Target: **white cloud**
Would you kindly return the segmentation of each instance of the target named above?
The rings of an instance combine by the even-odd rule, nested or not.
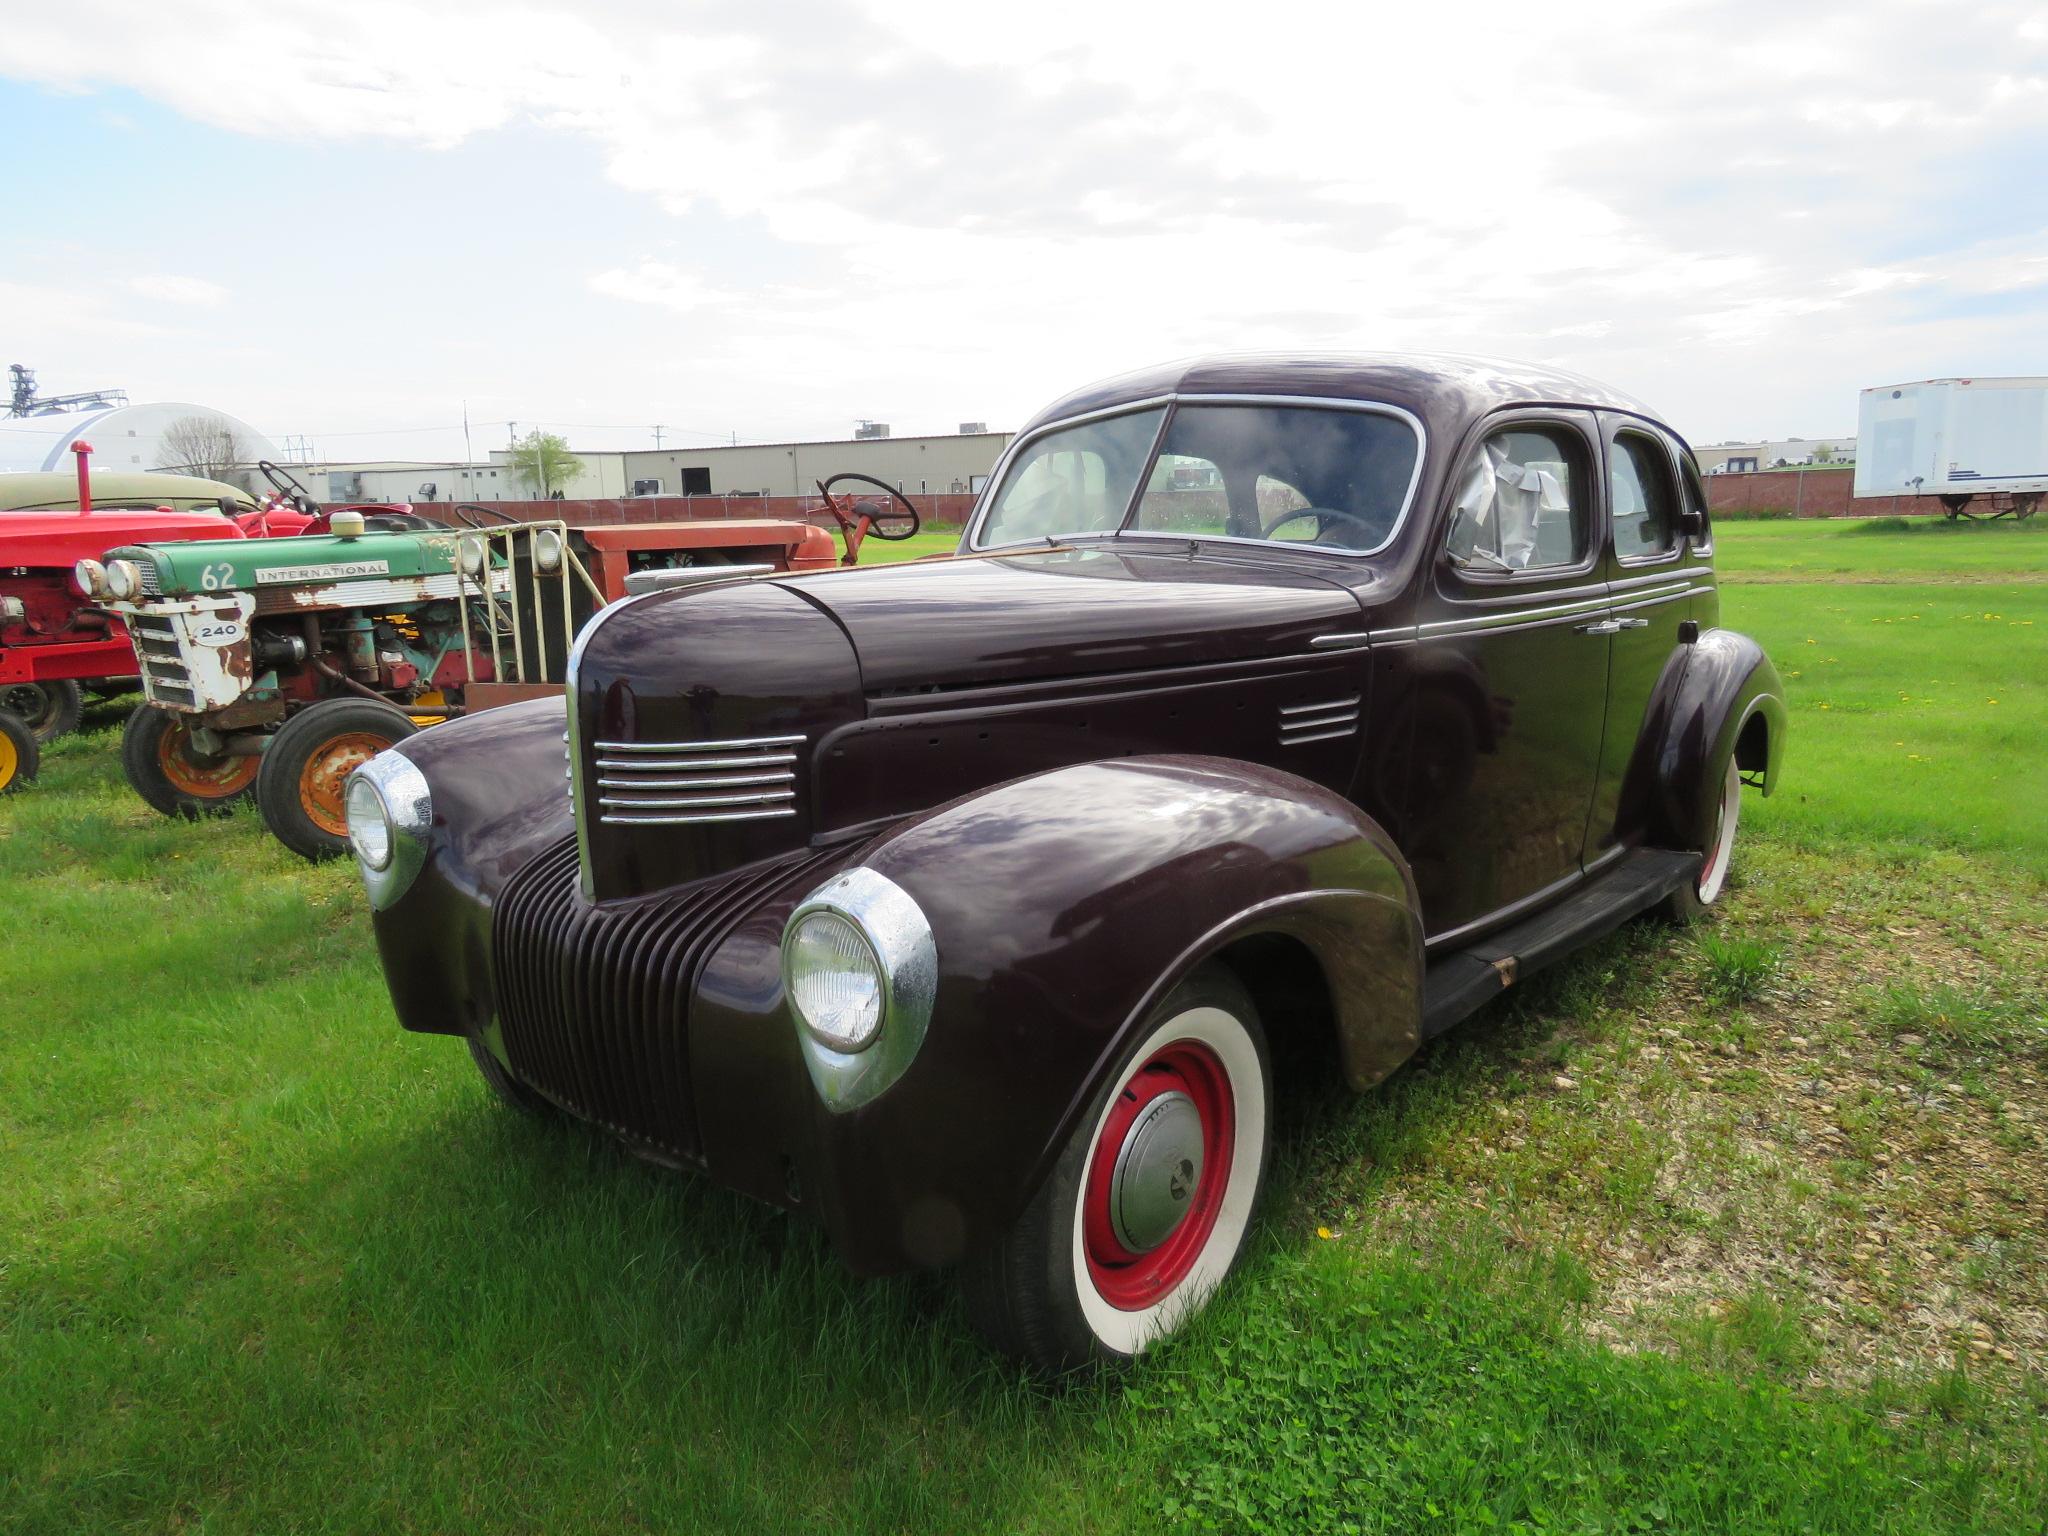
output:
[[[129,290],[141,297],[175,305],[211,308],[219,307],[228,297],[227,289],[218,284],[196,277],[171,274],[145,274],[130,278],[127,283]]]
[[[1752,413],[1783,410],[1843,424],[1864,370],[1934,352],[1964,368],[1995,331],[1958,320],[1930,349],[1930,305],[2037,285],[2048,202],[2019,184],[1955,217],[1956,184],[1996,157],[2048,137],[2048,38],[2033,0],[1989,0],[1964,10],[1873,0],[1840,27],[1772,2],[1538,9],[1515,3],[1408,8],[1191,0],[1174,8],[1040,0],[1030,26],[944,0],[761,7],[734,0],[405,4],[77,1],[14,21],[0,40],[0,71],[70,89],[123,85],[213,125],[259,136],[451,146],[517,123],[594,142],[613,182],[675,215],[678,243],[710,215],[804,277],[750,278],[747,253],[618,249],[594,238],[587,268],[539,280],[654,309],[689,332],[689,366],[608,364],[615,391],[666,392],[649,409],[749,412],[889,410],[899,415],[1022,412],[1084,378],[1176,353],[1246,346],[1428,346],[1531,355],[1608,375],[1711,435],[1771,426]],[[133,290],[164,302],[220,303],[206,279],[140,278]]]

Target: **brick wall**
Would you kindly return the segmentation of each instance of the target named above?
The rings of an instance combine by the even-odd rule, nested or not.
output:
[[[1882,497],[1858,498],[1853,495],[1854,468],[1785,472],[1729,473],[1704,477],[1710,512],[1729,510],[1772,510],[1800,517],[1867,517],[1941,512],[1940,504],[1933,497]]]

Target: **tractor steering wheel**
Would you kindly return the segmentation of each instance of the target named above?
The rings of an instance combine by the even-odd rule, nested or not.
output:
[[[862,523],[861,533],[887,541],[901,541],[915,536],[921,529],[921,517],[916,507],[896,488],[877,478],[845,471],[815,484],[835,517],[845,526],[856,521]],[[868,501],[853,502],[851,514],[842,510],[831,489],[845,481],[859,482],[879,488],[903,508],[903,512],[883,512]],[[888,527],[895,527],[900,531],[886,531],[884,518]]]
[[[494,508],[474,503],[457,503],[450,506],[449,511],[469,528],[481,531],[484,525],[475,514],[483,514],[507,525],[519,526],[519,519]]]
[[[281,497],[294,501],[304,509],[313,505],[313,500],[309,490],[288,471],[270,461],[258,459],[257,467]]]

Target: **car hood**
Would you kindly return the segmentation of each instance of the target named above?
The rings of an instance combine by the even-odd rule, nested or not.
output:
[[[1360,629],[1360,600],[1349,587],[1299,566],[1185,553],[1157,554],[1084,547],[910,563],[804,576],[783,583],[836,619],[854,644],[864,689],[870,694],[934,690],[1192,665],[1305,652],[1317,635]]]

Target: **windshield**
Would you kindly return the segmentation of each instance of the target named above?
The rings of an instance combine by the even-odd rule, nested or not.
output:
[[[1420,450],[1419,435],[1408,419],[1379,411],[1292,405],[1186,404],[1176,408],[1153,458],[1147,463],[1162,411],[1154,409],[1052,432],[1028,445],[1010,468],[981,528],[981,546],[1038,538],[1119,531],[1281,543],[1367,554],[1389,543],[1407,503]]]
[[[1121,526],[1165,412],[1163,406],[1052,432],[1029,443],[1012,464],[983,524],[981,538],[985,545],[1090,532],[1113,532]]]

